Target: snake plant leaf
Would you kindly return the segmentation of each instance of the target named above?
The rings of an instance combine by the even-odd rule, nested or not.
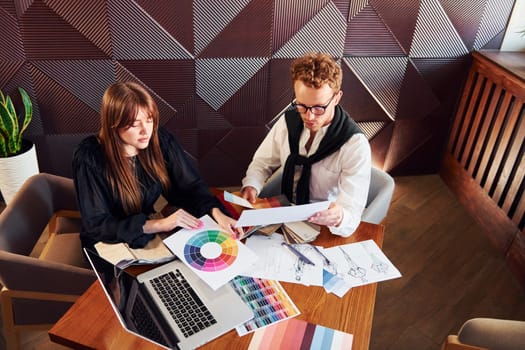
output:
[[[6,157],[17,154],[20,152],[22,144],[22,134],[25,130],[31,121],[33,111],[31,101],[27,93],[23,88],[19,88],[24,106],[24,114],[21,127],[20,127],[18,117],[13,103],[10,96],[4,95],[0,90],[0,157]]]
[[[7,155],[7,149],[6,142],[7,136],[6,138],[7,132],[4,127],[3,129],[0,124],[0,157],[6,157]]]
[[[14,145],[9,141],[13,138],[11,136],[13,132],[13,125],[12,118],[9,112],[8,101],[10,101],[9,97],[3,99],[2,104],[0,104],[0,132],[2,136],[4,146],[5,150],[0,155],[5,157],[10,154],[12,149]]]
[[[23,132],[25,131],[32,119],[33,110],[32,107],[32,103],[27,93],[23,88],[19,87],[19,91],[22,97],[22,102],[23,100],[25,115],[24,113],[24,118],[18,137],[18,146],[19,150],[21,148]]]

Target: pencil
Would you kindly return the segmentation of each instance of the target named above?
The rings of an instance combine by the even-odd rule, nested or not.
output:
[[[291,245],[285,242],[282,242],[281,245],[285,246],[293,253],[302,261],[305,263],[316,266],[315,265],[311,260],[301,253],[301,252]]]

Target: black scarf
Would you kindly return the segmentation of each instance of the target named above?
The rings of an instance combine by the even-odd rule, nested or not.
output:
[[[311,165],[327,157],[341,148],[351,136],[357,133],[362,133],[359,127],[338,104],[335,108],[334,117],[316,152],[309,157],[299,155],[299,140],[304,125],[299,113],[293,109],[285,113],[285,118],[288,130],[288,138],[290,149],[290,154],[287,159],[284,167],[281,186],[281,191],[291,202],[293,198],[293,188],[295,165],[302,165],[302,172],[297,185],[296,194],[296,204],[302,204],[309,203],[309,190],[311,171]]]

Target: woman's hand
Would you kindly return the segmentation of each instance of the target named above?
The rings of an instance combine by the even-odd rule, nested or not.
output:
[[[164,218],[147,220],[143,227],[144,233],[151,234],[161,232],[167,232],[171,231],[177,227],[181,227],[187,229],[194,229],[202,227],[205,224],[199,219],[190,214],[183,209],[179,209],[170,215]]]
[[[308,221],[315,224],[320,225],[335,227],[339,226],[343,220],[344,212],[343,207],[340,205],[335,203],[331,203],[328,209],[318,212],[308,218]]]
[[[241,192],[242,197],[251,203],[255,203],[257,198],[257,192],[255,188],[251,186],[247,186],[243,188]]]
[[[237,221],[234,219],[224,214],[221,210],[217,208],[213,208],[211,213],[215,221],[225,230],[230,233],[233,237],[237,239],[241,237],[244,233],[241,227],[237,228],[236,229],[235,225]]]

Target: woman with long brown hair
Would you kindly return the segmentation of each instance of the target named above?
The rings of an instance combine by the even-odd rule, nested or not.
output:
[[[191,164],[175,137],[166,130],[159,126],[159,114],[157,106],[149,93],[141,85],[130,82],[118,82],[108,87],[102,99],[101,112],[101,127],[99,133],[85,138],[78,146],[73,159],[74,178],[83,225],[82,231],[80,236],[84,247],[89,247],[99,241],[111,242],[126,242],[133,248],[142,247],[159,232],[169,232],[177,227],[188,228],[197,228],[203,223],[197,218],[207,214],[211,215],[220,226],[234,235],[241,232],[234,228],[235,220],[225,214],[225,209],[217,199],[211,195],[206,184]],[[173,214],[163,218],[153,218],[155,203],[162,194],[169,204],[178,208]]]

